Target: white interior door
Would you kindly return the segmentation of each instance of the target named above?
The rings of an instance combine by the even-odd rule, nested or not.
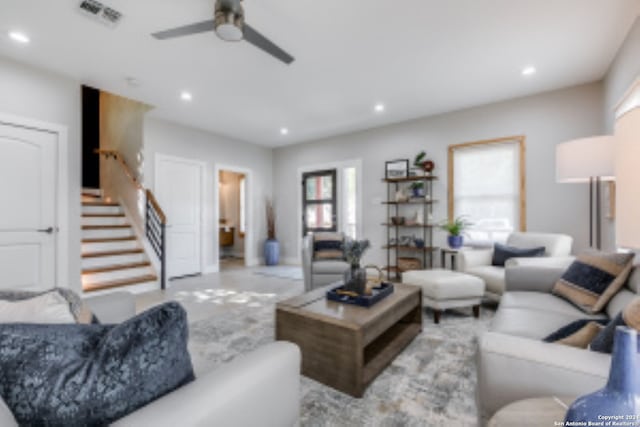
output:
[[[167,218],[167,265],[168,277],[177,277],[201,273],[201,198],[202,164],[190,160],[164,156],[157,156],[155,167],[155,187],[158,201],[165,211]]]
[[[1,289],[10,289],[33,290],[50,288],[56,285],[56,187],[58,148],[58,134],[0,123],[0,198],[2,205],[0,212],[0,272],[2,272]]]

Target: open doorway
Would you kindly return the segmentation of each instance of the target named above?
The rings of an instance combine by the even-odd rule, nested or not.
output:
[[[219,246],[220,270],[243,268],[247,265],[245,252],[246,248],[247,224],[247,174],[221,168],[218,172],[219,196]]]

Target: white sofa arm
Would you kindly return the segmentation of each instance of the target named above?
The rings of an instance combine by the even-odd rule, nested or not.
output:
[[[83,299],[101,323],[106,324],[113,324],[120,323],[132,317],[136,314],[135,297],[132,293],[124,291]]]
[[[508,259],[505,263],[505,267],[521,267],[519,266],[534,267],[557,268],[567,269],[576,258],[572,256],[567,256],[563,257],[517,257]]]
[[[458,269],[463,272],[471,268],[482,266],[486,266],[491,265],[492,261],[493,253],[493,248],[487,248],[485,249],[469,249],[461,250],[458,254]]]
[[[551,344],[536,340],[492,332],[488,332],[481,336],[477,355],[478,383],[477,389],[478,405],[481,417],[485,421],[505,405],[522,399],[547,396],[579,396],[596,390],[604,386],[607,380],[610,366],[610,355],[558,344]]]
[[[298,423],[300,406],[300,378],[301,356],[298,347],[285,341],[266,345],[247,355],[239,357],[189,384],[149,404],[137,411],[117,421],[113,425],[122,427],[143,426],[166,427],[185,426],[251,427],[255,426],[276,427],[293,426]]]

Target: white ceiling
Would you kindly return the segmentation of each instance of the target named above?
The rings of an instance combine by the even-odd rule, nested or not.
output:
[[[289,67],[245,42],[225,43],[211,33],[162,42],[149,37],[151,32],[211,18],[214,0],[100,0],[124,13],[125,17],[117,29],[109,29],[75,11],[80,0],[0,0],[0,54],[74,77],[84,83],[156,106],[151,114],[199,128],[264,145],[275,146],[295,143],[592,81],[602,78],[640,9],[639,0],[243,0],[247,22],[297,58]],[[29,46],[20,46],[6,38],[7,30],[20,29],[31,37]],[[519,74],[524,66],[532,64],[539,72],[528,79]],[[186,104],[178,98],[185,88],[194,94],[193,102]],[[127,86],[126,77],[135,77],[142,84],[137,89]],[[387,105],[384,114],[374,114],[373,107],[378,101]],[[290,128],[290,135],[280,136],[280,127]]]

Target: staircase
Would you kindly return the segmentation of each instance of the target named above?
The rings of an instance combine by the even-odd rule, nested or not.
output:
[[[82,189],[82,283],[84,292],[92,292],[105,291],[123,287],[132,292],[142,292],[158,288],[158,278],[153,267],[120,204],[104,200],[100,190]]]

